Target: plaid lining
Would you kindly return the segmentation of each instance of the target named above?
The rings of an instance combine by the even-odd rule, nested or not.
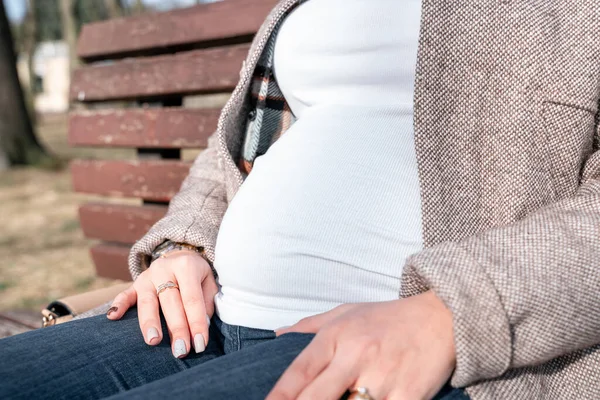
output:
[[[242,153],[238,163],[238,167],[244,178],[250,173],[255,159],[267,152],[268,148],[280,138],[291,126],[296,120],[275,79],[273,72],[275,46],[277,35],[284,17],[274,30],[269,39],[254,71],[251,93],[251,112],[249,113]]]

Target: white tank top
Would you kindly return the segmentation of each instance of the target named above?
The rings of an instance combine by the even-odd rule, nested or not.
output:
[[[392,300],[398,298],[402,268],[407,257],[422,248],[420,198],[413,133],[413,90],[420,21],[420,2],[416,0],[313,0],[299,6],[284,20],[276,40],[274,73],[281,90],[298,120],[266,153],[256,159],[252,170],[233,199],[223,219],[216,244],[215,267],[219,274],[220,291],[215,300],[218,315],[226,323],[264,329],[272,329],[293,324],[304,317],[327,311],[342,303]]]

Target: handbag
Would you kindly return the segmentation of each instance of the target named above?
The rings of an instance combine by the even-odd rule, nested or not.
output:
[[[41,311],[42,317],[42,327],[46,327],[70,321],[76,316],[92,309],[112,300],[118,294],[130,286],[131,282],[114,284],[113,286],[66,297],[51,302],[46,308]]]

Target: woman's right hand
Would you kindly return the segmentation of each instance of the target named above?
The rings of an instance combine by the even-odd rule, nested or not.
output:
[[[184,249],[170,252],[167,257],[156,259],[135,281],[130,287],[116,296],[107,314],[108,319],[119,320],[128,309],[137,303],[139,324],[146,343],[150,345],[156,345],[163,341],[159,310],[161,309],[168,327],[173,355],[178,358],[183,358],[190,352],[192,342],[196,353],[203,352],[208,342],[209,323],[214,311],[214,296],[219,292],[211,267],[201,255],[191,250]],[[178,285],[179,289],[170,288],[163,291],[157,297],[157,287],[170,281]]]

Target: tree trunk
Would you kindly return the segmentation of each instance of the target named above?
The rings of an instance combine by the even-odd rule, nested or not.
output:
[[[137,15],[142,14],[145,10],[144,4],[143,4],[141,0],[135,0],[135,1],[132,8],[132,13],[133,15]]]
[[[26,106],[33,126],[36,126],[37,116],[35,110],[35,97],[37,93],[37,77],[35,73],[34,62],[34,56],[38,41],[36,10],[36,6],[34,5],[32,0],[26,0],[27,12],[22,23],[23,24],[21,48],[16,53],[22,52],[25,56],[27,61],[28,83],[25,88],[23,82],[21,82],[24,93]]]
[[[18,77],[16,65],[16,59],[11,31],[4,7],[0,5],[0,150],[0,167],[6,168],[13,165],[30,165],[44,163],[52,159],[44,150],[35,136],[30,118],[25,104],[23,92]]]
[[[78,66],[79,62],[77,55],[77,37],[74,13],[73,0],[60,0],[60,7],[63,35],[63,39],[67,42],[69,49],[70,73]]]
[[[29,75],[29,91],[32,97],[35,93],[34,89],[36,77],[33,62],[33,58],[37,42],[37,28],[35,11],[36,13],[36,8],[32,1],[33,0],[27,0],[27,12],[23,21],[22,51],[24,52],[27,58],[28,71]]]
[[[120,0],[104,0],[105,6],[111,19],[118,18],[123,16],[123,10],[119,1]]]

